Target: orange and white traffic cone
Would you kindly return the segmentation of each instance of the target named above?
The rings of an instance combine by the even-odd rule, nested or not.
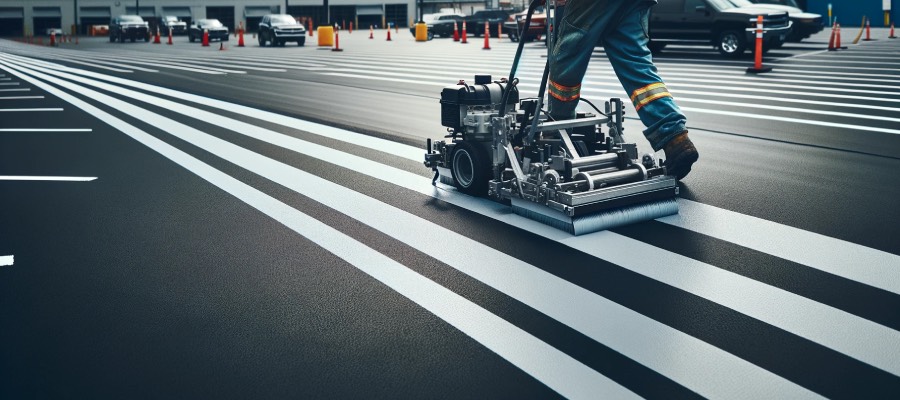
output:
[[[161,44],[160,37],[160,31],[158,27],[155,35],[153,43],[156,44]]]
[[[889,39],[893,39],[897,38],[894,33],[894,24],[892,21],[890,27]]]
[[[391,33],[389,27],[387,30],[387,36],[386,41],[392,41],[391,37]]]
[[[764,67],[762,64],[763,42],[763,16],[759,15],[757,18],[755,60],[754,67],[751,67],[746,70],[747,73],[762,73],[771,71],[772,67]]]
[[[467,39],[466,26],[466,21],[463,21],[462,25],[461,42],[462,44],[466,44],[468,43]]]
[[[484,43],[483,50],[491,50],[489,42],[490,35],[489,22],[485,21]]]
[[[314,36],[313,29],[312,20],[308,20],[308,34],[310,37]]]
[[[168,36],[167,45],[171,45],[173,44],[172,35],[172,28],[170,27],[168,32]]]
[[[202,38],[202,46],[207,47],[209,46],[209,37],[208,30],[204,29],[203,35]]]
[[[374,39],[373,33],[374,33],[373,27],[374,26],[370,25],[370,34],[369,39]]]
[[[457,22],[454,22],[453,39],[454,42],[458,42],[460,41],[460,37],[459,35]]]
[[[340,48],[339,43],[339,36],[338,31],[335,31],[335,35],[334,40],[335,45],[334,48],[330,49],[333,51],[342,51],[344,50]]]
[[[56,46],[56,36],[55,32],[51,32],[49,45],[52,46]]]
[[[354,23],[351,21],[349,24],[349,29],[348,34],[352,34]]]
[[[244,38],[244,33],[243,22],[241,22],[239,27],[238,34],[238,47],[245,47]]]
[[[500,41],[502,38],[502,22],[498,22],[497,27],[498,25],[498,39],[496,40]]]

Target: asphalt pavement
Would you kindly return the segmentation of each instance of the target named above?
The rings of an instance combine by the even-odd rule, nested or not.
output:
[[[112,43],[93,37],[52,48],[0,39],[0,398],[283,398],[287,397],[464,398],[634,397],[877,398],[900,392],[900,184],[900,40],[887,39],[887,30],[873,30],[874,40],[827,52],[828,31],[766,54],[772,73],[746,75],[753,58],[723,59],[711,47],[669,46],[654,59],[683,112],[702,158],[680,186],[679,215],[576,237],[512,214],[506,206],[431,185],[431,172],[422,165],[425,138],[441,140],[439,90],[482,72],[506,77],[516,44],[493,38],[487,51],[481,38],[462,45],[445,38],[417,44],[407,32],[341,32],[342,53],[314,45],[260,48],[252,37],[203,47],[176,36],[174,44]],[[582,89],[589,100],[627,97],[598,47]],[[522,93],[537,90],[547,47],[529,42],[518,74]],[[633,108],[627,108],[626,136],[648,150]]]

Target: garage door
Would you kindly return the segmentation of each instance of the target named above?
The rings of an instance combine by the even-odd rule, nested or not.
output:
[[[0,8],[0,36],[22,36],[24,33],[24,8]]]

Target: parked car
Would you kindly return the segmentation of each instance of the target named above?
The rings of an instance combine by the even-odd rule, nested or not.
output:
[[[124,42],[126,38],[133,42],[139,39],[146,41],[150,41],[150,36],[148,23],[139,16],[135,15],[122,15],[112,19],[109,28],[109,39],[111,43],[117,41]]]
[[[432,40],[434,36],[449,37],[453,35],[454,23],[457,23],[457,29],[461,29],[461,24],[463,20],[464,16],[455,14],[443,14],[436,17],[429,22],[426,23],[427,29],[427,39]],[[414,37],[416,33],[416,29],[415,24],[409,29]]]
[[[655,52],[661,51],[668,43],[710,43],[724,56],[737,57],[744,53],[755,42],[755,32],[747,29],[756,27],[757,16],[762,15],[766,29],[763,34],[763,51],[782,46],[791,31],[791,23],[787,12],[761,8],[755,5],[737,7],[727,0],[659,0],[658,4],[652,8],[649,20],[650,49]]]
[[[167,35],[170,29],[171,29],[173,35],[182,35],[187,34],[187,24],[179,19],[175,16],[165,16],[161,18],[160,24],[160,28],[162,35]]]
[[[547,27],[546,23],[547,19],[546,13],[544,7],[538,7],[535,11],[530,22],[530,26],[525,30],[523,30],[527,15],[527,11],[525,11],[511,15],[506,22],[503,23],[503,28],[511,41],[516,42],[523,38],[527,42],[533,41],[539,39],[547,34]]]
[[[273,14],[271,15],[265,15],[261,20],[258,27],[258,40],[261,47],[265,46],[267,42],[274,46],[284,46],[286,42],[295,42],[300,46],[305,45],[306,35],[306,28],[295,20],[292,16],[285,14]]]
[[[512,10],[506,9],[485,9],[477,11],[471,15],[464,18],[467,26],[467,34],[478,37],[484,33],[484,27],[486,21],[489,25],[489,30],[492,37],[499,37],[500,24],[509,20]]]
[[[788,12],[792,25],[792,29],[791,34],[785,39],[789,42],[799,42],[824,29],[822,18],[821,14],[808,13],[795,6],[789,6],[781,4],[774,4],[774,0],[728,0],[733,4],[737,6],[754,6],[761,8]]]
[[[209,33],[209,40],[213,40],[228,41],[229,31],[218,19],[199,19],[192,24],[188,33],[190,43],[196,40],[202,40],[204,29]]]

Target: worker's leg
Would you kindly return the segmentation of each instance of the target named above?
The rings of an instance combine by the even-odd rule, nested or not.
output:
[[[557,40],[550,54],[550,73],[548,85],[551,115],[556,119],[569,119],[574,117],[580,94],[580,87],[594,48],[597,44],[601,34],[613,19],[615,13],[609,10],[619,8],[631,0],[568,0],[563,18],[559,25]]]
[[[653,64],[650,51],[647,47],[649,37],[646,28],[649,5],[645,3],[635,5],[632,11],[624,13],[618,25],[604,34],[604,48],[611,64],[623,87],[630,97],[641,120],[647,128],[644,133],[653,148],[658,151],[675,136],[685,131],[685,117],[675,103]]]

